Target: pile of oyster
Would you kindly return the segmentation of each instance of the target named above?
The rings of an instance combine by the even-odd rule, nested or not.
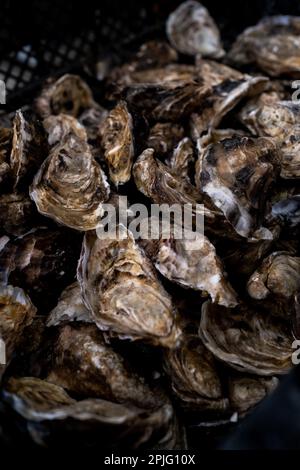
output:
[[[300,18],[285,16],[269,17],[242,33],[228,52],[223,49],[220,32],[206,8],[194,0],[182,3],[167,19],[165,41],[152,40],[142,45],[128,63],[113,66],[98,86],[105,97],[101,103],[96,102],[88,85],[78,76],[68,74],[48,81],[30,109],[16,111],[10,127],[0,127],[0,335],[2,351],[0,405],[0,430],[4,441],[47,446],[94,446],[113,449],[186,449],[189,430],[196,426],[201,447],[201,428],[223,429],[224,433],[253,409],[292,367],[293,340],[300,334],[300,257],[299,248],[300,196],[300,102],[292,98],[292,79],[300,77]],[[97,229],[105,216],[105,204],[117,207],[120,195],[127,195],[129,203],[203,205],[205,231],[191,246],[188,239],[162,235],[156,239],[136,239],[127,227],[119,223],[119,237],[98,237]]]

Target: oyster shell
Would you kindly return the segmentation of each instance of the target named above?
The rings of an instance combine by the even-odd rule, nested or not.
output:
[[[99,126],[101,126],[103,121],[106,119],[108,112],[107,110],[103,108],[100,105],[96,106],[97,105],[87,109],[79,116],[78,120],[81,125],[83,125],[86,131],[89,143],[96,145],[97,144],[97,140],[99,136]]]
[[[2,393],[4,402],[25,422],[27,431],[32,440],[37,444],[49,447],[56,446],[72,449],[77,448],[99,448],[99,438],[101,442],[101,449],[114,449],[116,441],[119,449],[134,449],[144,446],[151,447],[158,444],[162,448],[171,448],[175,445],[177,428],[174,422],[173,408],[169,405],[164,405],[155,410],[147,410],[99,399],[88,399],[80,401],[75,401],[60,387],[43,380],[27,377],[21,378],[11,378]]]
[[[26,232],[31,229],[35,222],[39,221],[38,213],[33,202],[31,200],[26,194],[12,193],[10,194],[4,194],[0,196],[0,233],[3,231],[10,235],[18,236]]]
[[[114,239],[98,239],[95,233],[91,232],[86,233],[83,244],[78,270],[78,278],[82,291],[84,301],[92,313],[94,321],[101,330],[109,330],[124,338],[138,339],[142,338],[150,342],[168,347],[174,347],[177,343],[180,335],[180,331],[176,324],[176,315],[170,298],[158,280],[151,264],[134,240],[132,234],[123,227],[119,226],[121,237]],[[143,298],[142,308],[139,300]]]
[[[181,407],[188,410],[204,412],[215,411],[220,412],[228,409],[228,400],[223,397],[221,381],[217,371],[214,356],[206,349],[198,336],[190,334],[185,334],[181,345],[175,349],[164,352],[164,369],[169,376],[171,381],[172,392],[178,401]]]
[[[76,265],[80,252],[80,247],[81,239],[72,232],[65,230],[55,230],[47,228],[37,228],[15,239],[7,240],[7,243],[1,247],[0,254],[0,281],[22,287],[30,296],[35,305],[44,313],[46,313],[55,306],[58,296],[63,288],[67,286],[73,280],[76,273]]]
[[[264,311],[250,305],[241,304],[234,309],[227,309],[207,301],[203,305],[199,333],[204,345],[219,359],[235,369],[257,375],[268,376],[276,374],[282,374],[288,372],[292,365],[291,360],[293,339],[289,323],[282,318],[274,317],[270,311]]]
[[[63,142],[72,138],[72,137],[77,138],[85,142],[87,139],[87,134],[85,128],[80,124],[78,120],[66,114],[59,114],[58,116],[52,115],[44,119],[43,124],[46,131],[48,135],[48,144],[52,147]]]
[[[275,390],[279,382],[278,378],[274,377],[258,377],[242,375],[235,375],[230,378],[228,387],[230,404],[234,410],[238,411],[239,415],[243,415],[250,410],[269,394]]]
[[[300,110],[300,104],[292,101],[281,101],[265,102],[265,100],[261,100],[255,103],[250,103],[240,112],[240,119],[249,129],[253,133],[260,136],[272,137],[280,146],[282,154],[281,165],[281,176],[284,178],[300,178],[300,126],[299,122]]]
[[[295,296],[300,289],[300,257],[292,256],[284,252],[275,252],[265,258],[259,268],[253,273],[248,282],[247,289],[250,296],[255,299],[260,300],[267,298],[271,295],[273,299],[277,298],[290,299],[294,299]]]
[[[189,182],[189,176],[191,168],[195,162],[194,149],[191,139],[188,137],[184,137],[178,144],[174,149],[172,154],[170,158],[169,158],[167,162],[170,168],[183,178],[186,178]]]
[[[10,165],[14,181],[14,190],[20,187],[26,176],[30,181],[33,176],[47,155],[48,148],[41,124],[36,121],[27,121],[24,116],[21,110],[17,110],[13,123],[13,129],[12,148],[10,156]]]
[[[207,57],[218,58],[223,57],[224,53],[221,42],[220,33],[214,21],[205,7],[198,2],[193,0],[189,0],[184,2],[168,17],[166,25],[166,30],[168,38],[173,46],[181,53],[192,55],[200,54]]]
[[[300,195],[294,195],[296,196],[289,197],[280,201],[276,203],[272,206],[272,215],[284,221],[288,226],[295,227],[299,225],[300,221]]]
[[[51,372],[47,377],[47,381],[63,387],[70,392],[78,396],[100,398],[120,403],[137,406],[146,409],[159,407],[167,401],[159,391],[152,390],[143,377],[139,376],[129,364],[109,345],[105,343],[102,333],[95,325],[91,325],[73,322],[59,327],[58,337],[53,347]],[[76,374],[74,374],[74,364],[76,368]]]
[[[184,135],[184,131],[183,127],[179,124],[173,123],[162,123],[158,122],[155,125],[151,127],[148,138],[147,143],[147,148],[152,148],[160,155],[165,155],[172,151],[175,146],[177,145]]]
[[[36,101],[36,109],[39,115],[43,118],[45,118],[51,115],[57,115],[61,113],[70,115],[76,117],[78,117],[84,110],[94,106],[94,102],[91,91],[87,84],[77,75],[66,74],[59,78],[57,81],[51,82],[44,88],[41,94]]]
[[[66,288],[62,293],[58,301],[57,305],[50,313],[47,320],[47,326],[57,326],[63,323],[68,322],[79,322],[92,323],[93,321],[91,315],[89,311],[85,306],[82,299],[80,287],[77,281]]]
[[[131,172],[134,156],[134,148],[133,125],[131,114],[128,111],[126,103],[124,101],[120,101],[117,105],[108,115],[102,124],[99,130],[104,150],[105,159],[108,166],[110,179],[116,186],[128,182],[131,176]]]
[[[93,157],[86,140],[71,132],[59,143],[52,148],[48,157],[41,166],[30,189],[30,196],[34,201],[40,213],[53,219],[57,222],[80,231],[92,230],[96,228],[103,214],[102,203],[108,199],[110,190],[104,173]],[[81,134],[84,129],[78,122],[76,126]]]
[[[196,68],[198,77],[201,77],[206,85],[214,87],[220,84],[225,81],[233,81],[231,82],[242,80],[245,78],[245,75],[239,71],[229,66],[213,60],[203,59],[201,55],[196,57]]]
[[[3,188],[3,184],[9,179],[10,175],[10,171],[11,171],[9,163],[9,159],[8,157],[11,151],[12,131],[10,128],[0,127],[0,182],[1,188]]]
[[[299,53],[300,41],[299,37],[300,29],[300,17],[279,15],[267,17],[262,20],[255,26],[246,29],[242,34],[238,36],[227,57],[236,64],[247,64],[254,63],[262,70],[273,76],[279,76],[283,74],[298,77],[300,72],[300,64]]]
[[[276,180],[279,157],[278,147],[268,138],[252,138],[236,136],[230,139],[225,139],[218,143],[209,145],[198,162],[197,182],[202,191],[210,197],[215,205],[221,210],[226,218],[232,225],[238,234],[244,237],[272,238],[271,232],[266,229],[259,230],[259,216],[264,210],[265,201],[271,184]]]
[[[21,344],[23,339],[22,337],[25,327],[31,324],[36,313],[36,309],[29,298],[22,289],[16,287],[0,284],[0,340],[4,342],[5,348],[5,365],[0,364],[0,380],[6,366],[11,360],[15,351]]]

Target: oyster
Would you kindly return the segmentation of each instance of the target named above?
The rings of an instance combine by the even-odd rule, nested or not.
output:
[[[14,235],[17,236],[22,234],[31,229],[34,223],[40,221],[34,204],[26,194],[12,193],[10,194],[4,194],[0,196],[0,233],[3,231],[10,235]]]
[[[230,377],[228,386],[230,403],[233,409],[237,411],[241,416],[250,410],[275,389],[279,382],[277,377],[260,377],[241,375],[235,375]]]
[[[21,110],[17,110],[13,123],[13,129],[12,148],[10,158],[10,165],[14,181],[14,189],[18,188],[24,179],[26,177],[31,179],[47,155],[48,148],[41,124],[32,120],[30,122],[26,120]]]
[[[59,78],[57,81],[51,82],[46,86],[36,101],[36,108],[39,115],[43,118],[45,118],[51,115],[57,115],[61,113],[77,117],[85,110],[94,106],[94,102],[91,91],[87,84],[77,75],[66,74]]]
[[[183,127],[179,124],[173,123],[162,123],[158,122],[155,125],[151,127],[148,138],[147,143],[147,148],[152,148],[160,155],[165,155],[172,151],[175,146],[177,145],[184,135],[184,131]]]
[[[255,103],[250,103],[240,112],[240,118],[244,125],[246,125],[252,133],[256,135],[270,137],[274,139],[280,146],[282,154],[281,165],[281,176],[284,178],[299,178],[300,174],[300,125],[299,121],[300,111],[300,104],[292,101],[281,101],[265,102],[265,100],[261,100]]]
[[[108,111],[99,105],[97,107],[96,105],[87,109],[80,115],[78,119],[79,123],[83,125],[86,131],[89,143],[96,145],[99,134],[99,127],[105,119],[107,117]]]
[[[47,375],[47,380],[63,387],[71,393],[76,393],[76,396],[100,398],[136,406],[147,409],[160,407],[166,400],[161,393],[153,391],[145,380],[134,371],[121,355],[116,352],[111,346],[105,343],[102,333],[95,325],[91,325],[73,322],[60,327],[57,339],[53,347],[51,372]],[[76,364],[76,374],[72,373]]]
[[[89,311],[85,306],[82,299],[81,295],[81,291],[78,282],[76,282],[66,288],[62,293],[58,301],[57,305],[50,313],[47,320],[47,327],[56,326],[66,322],[79,322],[92,323],[93,321],[91,315]]]
[[[86,140],[71,132],[59,143],[52,148],[48,157],[41,166],[30,189],[30,196],[34,201],[40,213],[52,218],[57,222],[80,231],[92,230],[96,228],[103,214],[102,203],[108,199],[110,191],[105,174],[93,157]],[[77,123],[78,132],[82,133],[85,129]]]
[[[211,60],[203,59],[201,55],[196,57],[196,64],[197,76],[202,78],[206,85],[214,87],[221,84],[222,82],[231,81],[233,82],[245,79],[245,75],[239,71],[227,65]]]
[[[172,305],[171,299],[158,280],[150,262],[136,243],[131,233],[122,226],[118,226],[121,235],[115,239],[111,238],[99,239],[93,231],[85,234],[78,270],[78,278],[82,291],[84,301],[92,313],[94,321],[101,330],[109,330],[124,338],[138,339],[142,338],[150,342],[168,347],[174,347],[178,342],[180,335],[180,330],[176,324],[176,313]],[[140,301],[143,297],[143,303],[142,308]]]
[[[279,76],[283,74],[298,77],[300,74],[300,64],[299,53],[300,41],[299,37],[300,29],[300,17],[279,15],[264,18],[255,26],[246,29],[242,34],[238,36],[229,53],[228,58],[235,63],[240,64],[247,64],[254,63],[262,70],[273,76]]]
[[[147,410],[99,399],[88,399],[80,401],[75,401],[60,387],[43,380],[29,377],[11,378],[2,393],[3,401],[25,422],[27,433],[36,444],[49,447],[56,446],[72,449],[77,448],[98,448],[101,439],[101,449],[114,449],[116,441],[119,449],[133,449],[145,446],[151,447],[158,444],[162,448],[171,448],[175,445],[177,428],[174,422],[173,408],[169,405],[164,405],[155,410]]]
[[[198,2],[193,0],[189,0],[182,3],[168,18],[166,25],[167,36],[173,46],[181,53],[192,55],[200,54],[207,57],[218,58],[223,57],[224,53],[221,42],[220,33],[214,21],[205,7]]]
[[[182,82],[173,86],[172,83],[160,84],[142,84],[132,85],[127,88],[125,94],[125,100],[127,101],[129,108],[137,112],[144,113],[150,119],[157,121],[173,121],[177,122],[190,114],[200,107],[208,95],[210,91],[209,87],[197,82]]]
[[[11,147],[12,133],[11,129],[3,127],[0,127],[0,182],[1,188],[3,188],[3,184],[9,179],[10,175],[10,170],[9,159],[8,157],[11,151]]]
[[[174,395],[179,402],[180,406],[188,410],[204,412],[213,411],[225,411],[228,407],[228,400],[223,397],[221,382],[217,370],[215,360],[212,354],[206,349],[197,335],[185,334],[181,345],[175,349],[164,352],[164,368],[171,380],[172,391]]]
[[[65,287],[73,280],[76,273],[76,265],[80,252],[80,247],[81,239],[70,231],[64,230],[50,229],[46,228],[41,228],[33,229],[29,232],[15,239],[7,240],[7,243],[1,247],[0,254],[0,281],[22,287],[30,296],[35,305],[45,313],[55,306],[58,296],[63,288]]]
[[[247,289],[250,296],[255,299],[260,300],[267,298],[268,296],[272,296],[272,299],[278,298],[289,299],[294,299],[295,295],[300,289],[300,257],[292,256],[284,252],[275,252],[265,258],[259,268],[253,273],[248,282]]]
[[[273,205],[272,210],[272,215],[284,221],[288,226],[295,227],[299,225],[300,221],[300,195],[294,195],[296,196],[289,197],[278,202]]]
[[[110,179],[116,186],[128,182],[131,176],[131,171],[134,155],[134,147],[133,126],[131,114],[128,111],[126,103],[124,101],[120,101],[117,105],[108,115],[100,127],[100,134],[106,162],[108,166]]]
[[[214,356],[235,369],[257,375],[268,376],[276,374],[282,374],[288,372],[292,365],[291,360],[293,339],[289,323],[284,319],[273,316],[271,311],[264,311],[250,305],[241,304],[234,309],[227,309],[207,301],[203,305],[199,334],[205,346],[212,352]]]
[[[61,114],[57,116],[52,115],[44,119],[43,124],[46,131],[48,135],[48,140],[49,146],[53,147],[54,146],[72,138],[79,139],[85,142],[87,139],[87,134],[85,128],[80,124],[78,120],[66,114]]]
[[[0,369],[0,380],[7,364],[8,365],[15,351],[21,344],[23,339],[22,337],[25,327],[31,324],[36,313],[36,309],[29,298],[22,289],[11,286],[0,284],[0,340],[5,344],[5,364],[4,366],[1,360]]]
[[[188,181],[191,168],[195,162],[194,154],[194,150],[192,142],[188,137],[184,137],[178,144],[175,148],[171,156],[167,162],[171,169],[172,169],[179,175],[183,178],[187,178]]]
[[[199,233],[192,237],[192,233],[188,236],[186,229],[185,234],[186,238],[179,239],[167,238],[162,233],[162,237],[157,241],[148,240],[143,242],[143,246],[151,258],[157,270],[165,277],[171,281],[185,288],[189,288],[209,294],[214,302],[229,307],[233,307],[237,305],[236,294],[225,277],[223,268],[220,260],[213,245],[206,236]]]
[[[270,230],[259,227],[259,217],[264,210],[265,203],[271,183],[276,180],[278,170],[279,152],[277,147],[270,139],[264,138],[235,137],[229,139],[225,139],[218,143],[209,145],[198,162],[197,182],[202,191],[208,195],[216,206],[220,209],[239,235],[244,237],[267,238],[273,238]]]

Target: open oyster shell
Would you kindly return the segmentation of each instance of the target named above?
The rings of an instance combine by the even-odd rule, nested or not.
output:
[[[128,111],[126,103],[124,101],[120,101],[117,105],[108,115],[100,127],[99,131],[100,133],[105,159],[108,166],[110,179],[116,186],[128,182],[130,178],[134,155],[134,148],[133,125],[131,114]]]
[[[207,301],[203,305],[199,333],[206,347],[219,359],[235,369],[257,375],[268,376],[276,374],[282,374],[288,372],[292,365],[291,360],[293,338],[290,325],[285,319],[274,317],[270,311],[264,311],[249,305],[241,304],[234,309],[227,309]]]
[[[53,147],[48,157],[41,166],[30,189],[30,195],[36,204],[40,213],[52,218],[57,222],[80,231],[92,230],[96,228],[103,214],[102,203],[108,199],[110,191],[105,175],[99,165],[94,159],[86,140],[78,136],[78,132],[84,131],[83,127],[76,123],[77,133],[73,132],[67,135],[64,140]]]
[[[294,299],[295,296],[300,289],[300,257],[292,256],[284,252],[275,252],[265,258],[259,268],[253,273],[248,282],[247,289],[250,296],[255,299],[260,300],[264,299],[271,295],[273,299],[277,297],[285,299]]]
[[[246,125],[253,134],[261,136],[270,137],[280,145],[282,154],[281,165],[281,176],[284,178],[300,178],[300,125],[299,121],[300,111],[300,107],[299,103],[291,101],[278,101],[266,102],[266,100],[259,100],[255,102],[251,102],[244,107],[240,114],[240,118],[244,125]]]
[[[45,118],[51,115],[57,115],[61,113],[65,114],[69,114],[75,117],[79,117],[80,113],[87,108],[93,107],[94,103],[91,91],[87,84],[77,75],[66,74],[59,78],[57,81],[51,82],[44,88],[41,94],[36,101],[36,109],[39,115],[43,118]]]
[[[84,301],[92,313],[95,322],[101,330],[109,330],[124,338],[137,339],[142,338],[154,344],[173,347],[178,343],[180,331],[176,324],[176,314],[169,296],[160,283],[149,260],[135,242],[131,233],[122,226],[118,226],[120,233],[119,237],[101,239],[97,237],[96,233],[88,232],[85,236],[78,268],[78,278],[82,291]],[[140,303],[142,297],[144,303]]]
[[[207,57],[220,58],[225,54],[221,44],[220,33],[214,21],[205,7],[198,2],[193,0],[189,0],[182,3],[168,18],[166,25],[167,35],[172,45],[181,53],[192,55],[200,54]]]
[[[300,41],[299,37],[300,29],[300,17],[279,15],[267,17],[262,20],[255,26],[246,29],[242,34],[238,36],[227,57],[236,64],[245,64],[254,63],[262,70],[273,76],[278,76],[285,74],[298,77],[300,74],[300,64],[299,53]]]
[[[143,377],[138,374],[113,347],[105,343],[103,335],[95,325],[72,322],[59,327],[58,336],[53,347],[51,372],[47,375],[47,380],[63,387],[70,392],[82,397],[89,397],[100,398],[145,408],[157,408],[166,402],[166,397],[158,390],[152,390]],[[76,368],[76,374],[74,374],[74,364]]]
[[[271,139],[261,138],[256,139],[245,137],[234,136],[233,138],[225,139],[218,143],[209,145],[199,159],[198,164],[197,181],[200,189],[210,197],[213,202],[223,213],[226,218],[232,225],[238,234],[244,237],[272,238],[271,232],[266,229],[261,230],[255,234],[255,230],[259,229],[259,218],[263,212],[265,202],[270,186],[276,179],[278,171],[279,151]]]
[[[4,346],[5,350],[4,359],[1,354],[0,371],[0,379],[6,367],[9,363],[16,349],[19,347],[23,340],[22,335],[25,329],[33,320],[36,313],[36,309],[29,298],[22,289],[8,285],[0,284],[0,339]]]
[[[17,415],[21,423],[25,423],[25,428],[30,437],[36,444],[49,447],[54,446],[72,449],[77,448],[99,448],[99,442],[102,449],[113,449],[118,442],[118,449],[135,449],[144,446],[148,448],[157,445],[163,448],[173,448],[177,438],[176,433],[177,429],[171,405],[164,405],[155,410],[147,410],[99,399],[88,399],[80,401],[75,401],[60,387],[43,380],[29,377],[11,378],[2,393],[3,400]]]
[[[175,349],[164,352],[164,368],[171,380],[172,391],[180,406],[187,410],[193,411],[206,412],[213,411],[220,412],[228,409],[228,400],[224,398],[220,378],[218,374],[214,357],[205,347],[200,339],[197,335],[185,334],[181,345]]]

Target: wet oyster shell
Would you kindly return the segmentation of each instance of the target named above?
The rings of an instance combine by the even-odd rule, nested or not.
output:
[[[63,387],[69,392],[82,397],[95,397],[145,408],[157,408],[166,402],[166,398],[158,391],[152,390],[143,377],[139,376],[123,357],[104,341],[103,335],[95,325],[91,325],[75,322],[60,326],[57,338],[53,347],[51,372],[47,375],[47,380]]]
[[[263,229],[255,233],[259,227],[259,217],[264,210],[264,206],[270,186],[276,179],[278,172],[279,150],[272,140],[265,138],[252,138],[235,136],[230,139],[225,139],[218,143],[209,145],[198,162],[197,182],[202,191],[208,195],[216,206],[221,210],[226,218],[232,225],[238,234],[244,237],[272,238],[271,231]]]
[[[234,309],[227,309],[207,301],[203,305],[199,333],[204,345],[212,352],[214,356],[233,368],[245,372],[257,375],[268,376],[276,374],[282,374],[288,372],[292,365],[291,360],[293,338],[290,325],[285,319],[274,317],[270,311],[264,311],[249,305],[241,304]]]
[[[145,446],[149,448],[155,445],[165,448],[173,448],[177,437],[173,411],[171,405],[165,405],[155,410],[149,411],[132,406],[128,406],[99,399],[88,399],[80,401],[73,400],[62,388],[48,382],[36,378],[25,377],[21,378],[11,378],[2,393],[2,397],[7,406],[14,410],[19,419],[19,423],[25,423],[25,428],[33,441],[39,445],[72,449],[77,448],[99,448],[99,442],[102,449],[113,449],[118,442],[118,449],[133,449]]]
[[[60,143],[53,147],[48,157],[41,166],[30,188],[30,195],[36,204],[39,212],[68,227],[81,231],[91,230],[96,228],[103,214],[102,203],[108,199],[110,191],[105,175],[98,163],[94,160],[88,142],[72,132]],[[81,125],[78,122],[77,127]]]
[[[282,154],[281,165],[281,176],[284,178],[300,178],[300,126],[299,121],[300,111],[300,107],[299,103],[291,101],[280,101],[266,102],[266,100],[260,100],[255,103],[250,103],[240,112],[240,118],[244,125],[246,125],[252,133],[256,135],[270,137],[274,139],[280,146]]]
[[[184,135],[184,131],[183,127],[179,124],[173,123],[162,123],[158,122],[155,125],[151,127],[148,138],[147,143],[147,148],[152,148],[160,155],[165,155],[172,151],[175,146],[177,145]]]
[[[31,324],[36,313],[36,309],[29,298],[22,289],[8,285],[0,284],[0,340],[4,342],[5,348],[5,364],[0,363],[0,379],[6,367],[10,362],[15,351],[21,345],[23,338],[22,336],[25,328]]]
[[[166,25],[166,30],[168,38],[173,46],[180,52],[185,54],[192,55],[200,54],[207,57],[218,58],[223,57],[224,53],[221,42],[220,33],[214,21],[205,7],[198,2],[191,0],[184,2],[168,17]]]
[[[131,233],[122,226],[117,226],[120,231],[120,237],[99,239],[95,232],[87,232],[85,236],[78,268],[78,278],[82,291],[84,301],[92,313],[95,322],[100,329],[105,331],[110,330],[122,338],[139,339],[144,339],[154,344],[169,347],[175,347],[180,335],[180,331],[176,324],[176,313],[172,305],[171,299],[158,280],[150,262],[136,243]],[[143,303],[139,302],[143,297]]]
[[[34,204],[27,194],[12,193],[10,194],[3,194],[0,198],[0,234],[3,230],[6,234],[18,236],[25,233],[32,228],[35,223],[39,221],[39,215]]]
[[[193,411],[204,412],[216,411],[220,412],[228,409],[228,401],[223,395],[222,387],[220,378],[218,374],[214,357],[205,347],[197,335],[185,334],[183,342],[178,348],[164,352],[164,368],[171,381],[172,392],[178,401],[180,406],[187,410]]]
[[[298,77],[300,74],[300,64],[299,53],[300,41],[299,37],[300,29],[300,17],[279,15],[267,17],[262,20],[255,26],[246,29],[242,34],[238,36],[227,57],[236,64],[245,64],[254,63],[262,70],[273,76],[279,76],[283,74]]]
[[[251,297],[258,300],[264,299],[271,295],[273,300],[276,297],[287,299],[293,299],[300,289],[300,257],[292,256],[284,252],[275,252],[265,258],[259,268],[253,273],[248,282],[247,287],[248,292]]]
[[[131,172],[134,156],[134,147],[133,124],[131,115],[128,111],[126,103],[124,101],[120,101],[117,105],[108,115],[100,127],[99,131],[105,158],[109,171],[110,180],[117,186],[128,182],[131,176]]]
[[[82,299],[80,286],[77,281],[66,288],[62,293],[55,308],[50,312],[47,321],[47,326],[57,326],[66,322],[79,322],[92,323],[93,321],[91,315],[89,311],[84,304]]]
[[[230,404],[232,408],[238,412],[242,416],[249,411],[276,388],[279,382],[278,377],[258,377],[242,375],[235,375],[230,377],[228,387]]]
[[[51,115],[57,115],[61,113],[70,115],[76,117],[78,117],[82,111],[93,106],[94,102],[91,91],[87,84],[77,75],[66,74],[59,78],[57,81],[51,82],[44,88],[41,94],[36,101],[36,109],[39,115],[43,118],[45,118]]]

